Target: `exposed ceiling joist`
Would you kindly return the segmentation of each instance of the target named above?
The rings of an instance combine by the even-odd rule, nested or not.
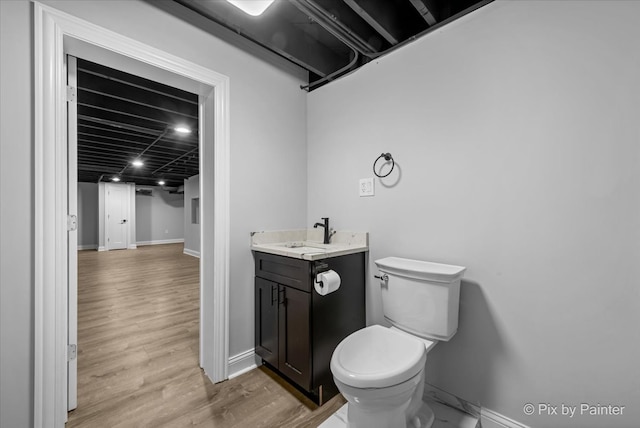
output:
[[[435,2],[427,0],[410,0],[411,3],[429,26],[436,24],[437,20],[434,14],[435,6]]]
[[[291,3],[295,5],[299,10],[314,20],[326,30],[342,41],[350,47],[365,55],[373,55],[377,53],[377,49],[341,22],[340,18],[334,15],[329,11],[324,9],[320,4],[310,0],[291,0]]]
[[[360,67],[372,59],[383,55],[488,3],[493,0],[278,0],[259,17],[250,17],[225,1],[209,1],[183,0],[163,1],[147,0],[151,4],[216,35],[230,33],[220,28],[227,28],[260,46],[308,70],[311,83],[302,88],[311,90]],[[78,66],[78,181],[98,182],[122,171],[122,179],[145,185],[155,185],[161,177],[174,186],[182,185],[182,179],[198,174],[198,96],[187,92],[79,59]],[[180,123],[187,124],[193,131],[191,135],[179,137],[165,130]],[[143,155],[144,166],[136,169],[130,166],[130,161]],[[240,43],[235,35],[232,40],[242,49],[247,49],[247,43]]]
[[[162,178],[168,186],[177,187],[183,184],[184,179],[198,174],[199,163],[198,152],[198,96],[96,64],[78,58],[78,180],[82,182],[107,181],[117,175],[121,180],[144,185],[157,185]],[[189,135],[181,136],[172,131],[175,125],[186,125],[194,131]],[[144,165],[135,168],[131,162],[139,157]]]
[[[325,76],[348,63],[348,49],[344,46],[340,46],[330,39],[334,38],[313,20],[302,13],[289,1],[280,1],[273,4],[260,17],[253,17],[244,13],[226,1],[201,2],[184,0],[176,0],[181,4],[238,33],[273,51],[319,76]]]
[[[178,0],[160,2],[147,0],[151,4],[201,28],[218,37],[228,36],[226,32],[219,31],[222,26],[236,34],[226,40],[245,50],[248,45],[238,42],[237,34],[309,71],[309,85],[302,85],[303,89],[312,90],[354,70],[372,60],[468,13],[493,0],[277,0],[259,16],[250,16],[223,0],[212,1]]]
[[[393,29],[388,29],[392,21],[390,17],[385,17],[383,9],[390,9],[380,5],[376,5],[374,1],[370,1],[362,0],[358,1],[354,0],[345,0],[346,5],[347,4],[370,25],[392,45],[398,44],[399,40],[399,35],[392,34]],[[361,5],[365,2],[365,6]],[[380,22],[381,18],[384,22]]]

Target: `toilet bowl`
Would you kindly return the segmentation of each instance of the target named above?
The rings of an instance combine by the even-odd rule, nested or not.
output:
[[[334,351],[331,362],[331,369],[336,385],[347,401],[347,419],[349,428],[428,428],[433,420],[433,415],[422,401],[422,395],[424,388],[424,374],[427,352],[436,343],[426,340],[419,340],[397,330],[377,325],[372,325],[354,333],[342,341]]]
[[[440,340],[448,340],[456,333],[458,324],[459,289],[464,267],[391,257],[374,261],[382,274],[376,276],[381,282],[384,317],[393,327],[373,325],[352,333],[337,345],[332,356],[330,367],[337,387],[347,401],[347,428],[428,428],[433,424],[434,414],[423,401],[426,357],[429,350]]]

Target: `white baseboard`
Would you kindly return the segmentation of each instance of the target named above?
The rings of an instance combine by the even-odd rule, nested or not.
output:
[[[155,240],[149,241],[137,241],[137,246],[155,245],[170,244],[178,243],[182,243],[184,242],[184,238],[178,238],[176,239]]]
[[[425,382],[425,388],[423,396],[424,398],[436,401],[471,415],[479,419],[481,418],[481,407],[456,396],[435,386]]]
[[[96,250],[98,249],[98,245],[94,244],[89,244],[87,245],[77,245],[77,249],[78,251],[87,250]]]
[[[184,254],[192,256],[198,258],[200,258],[200,253],[199,251],[195,251],[187,248],[184,248],[183,251]]]
[[[484,428],[529,428],[528,426],[477,404],[472,403],[434,386],[426,382],[423,398],[436,401],[466,413],[476,418],[480,421],[480,425]]]
[[[236,355],[229,358],[228,369],[229,374],[228,378],[231,379],[247,372],[257,367],[256,358],[255,353],[253,348],[246,351]]]
[[[129,246],[128,244],[128,249],[137,249],[137,244],[130,244]]]
[[[107,251],[107,248],[104,246],[99,246],[98,249],[98,251]]]

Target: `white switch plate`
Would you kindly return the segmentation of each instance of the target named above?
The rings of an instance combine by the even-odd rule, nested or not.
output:
[[[359,184],[359,195],[360,197],[369,196],[374,196],[375,194],[374,183],[374,179],[372,178],[363,178],[365,179],[360,179]]]

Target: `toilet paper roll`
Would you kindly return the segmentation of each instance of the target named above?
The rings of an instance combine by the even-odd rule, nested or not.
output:
[[[332,270],[328,270],[317,275],[314,284],[315,291],[319,294],[323,296],[333,292],[339,289],[341,283],[341,279],[337,272]]]

